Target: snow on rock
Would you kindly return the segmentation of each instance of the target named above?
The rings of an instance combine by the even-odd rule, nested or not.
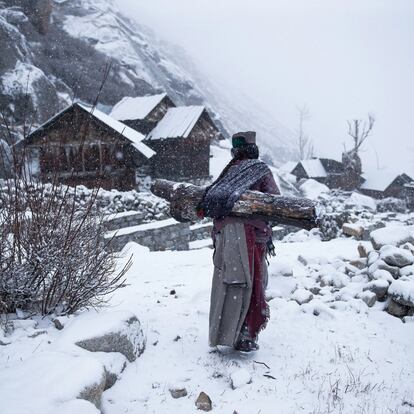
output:
[[[96,359],[84,356],[74,356],[58,352],[48,351],[23,361],[4,366],[0,370],[0,385],[1,407],[0,411],[9,414],[19,414],[23,413],[38,414],[46,414],[60,413],[62,409],[69,413],[69,408],[80,407],[79,413],[86,414],[97,412],[87,403],[78,404],[71,402],[78,398],[88,400],[98,408],[105,383],[105,374],[104,367]]]
[[[234,371],[231,375],[231,385],[233,389],[236,389],[241,387],[252,382],[252,376],[248,370],[244,368]]]
[[[362,239],[364,233],[364,229],[361,225],[354,223],[344,223],[342,227],[342,231],[345,235],[357,238],[358,239]]]
[[[370,236],[373,247],[377,250],[380,250],[383,246],[388,245],[400,246],[407,242],[414,243],[414,226],[412,225],[410,226],[390,226],[375,230],[376,231],[371,232]]]
[[[101,362],[105,370],[106,378],[104,390],[111,388],[116,382],[119,378],[127,365],[127,361],[126,357],[122,354],[118,352],[94,352],[92,356],[100,362]]]
[[[408,250],[389,245],[384,245],[380,250],[380,255],[381,259],[385,261],[388,265],[393,266],[402,267],[414,264],[414,257],[412,253]]]
[[[298,289],[291,295],[291,299],[296,301],[299,305],[302,305],[310,302],[313,298],[313,294],[309,291],[305,289],[301,288],[299,289]]]
[[[110,311],[98,313],[90,312],[81,315],[68,324],[61,339],[62,341],[71,342],[91,352],[118,352],[124,355],[130,362],[133,361],[141,355],[145,349],[146,341],[145,337],[142,331],[140,322],[133,313],[124,311]]]
[[[389,288],[388,293],[392,298],[396,302],[402,305],[414,308],[414,278],[403,277],[398,280],[393,282]]]
[[[400,269],[400,275],[403,276],[408,276],[413,275],[414,277],[414,265],[409,265],[411,266],[405,266],[404,268]]]
[[[378,300],[379,300],[383,299],[386,295],[388,291],[389,286],[389,282],[386,279],[380,278],[381,279],[373,280],[365,285],[363,289],[365,291],[369,291],[374,292],[376,296]],[[391,274],[388,276],[392,278]],[[381,270],[377,271],[381,273]]]
[[[360,194],[360,193],[353,192],[349,198],[345,201],[345,206],[360,208],[375,211],[377,207],[374,199],[368,196]]]
[[[309,179],[305,181],[305,182],[301,184],[299,188],[305,197],[314,200],[318,199],[319,196],[324,193],[329,193],[330,189],[325,185],[313,179]]]

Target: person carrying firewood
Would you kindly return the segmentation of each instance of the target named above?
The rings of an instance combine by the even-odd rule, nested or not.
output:
[[[232,136],[232,159],[215,182],[207,188],[199,207],[199,216],[206,216],[215,218],[212,235],[215,249],[213,258],[214,266],[209,319],[209,340],[210,346],[223,345],[232,347],[243,352],[250,352],[258,349],[257,341],[258,335],[265,327],[269,318],[269,309],[265,299],[265,290],[268,282],[266,256],[274,251],[271,236],[271,228],[267,222],[259,218],[242,218],[229,215],[234,205],[248,189],[276,195],[280,193],[269,167],[264,163],[258,160],[259,150],[256,144],[256,133],[251,131],[238,133]]]

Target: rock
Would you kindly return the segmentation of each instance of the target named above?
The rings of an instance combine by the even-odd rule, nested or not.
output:
[[[359,259],[351,260],[349,263],[350,265],[355,267],[359,270],[361,270],[367,267],[367,258],[361,258]]]
[[[104,367],[106,376],[106,380],[104,389],[105,391],[111,388],[117,381],[127,365],[127,360],[125,356],[119,353],[95,352],[93,356],[102,363]]]
[[[393,276],[387,271],[383,269],[377,269],[379,270],[375,270],[373,273],[369,273],[369,276],[370,280],[384,280],[388,282],[388,283],[392,283],[394,280]]]
[[[394,279],[398,279],[400,275],[400,271],[398,267],[392,266],[391,266],[386,263],[381,259],[379,259],[371,265],[368,269],[368,274],[371,275],[376,271],[379,270],[384,270],[390,273]]]
[[[389,295],[393,300],[401,305],[409,307],[414,308],[414,278],[405,277],[393,282],[390,286],[388,290]]]
[[[300,305],[308,303],[313,299],[313,296],[311,292],[305,289],[301,288],[299,289],[298,289],[292,294],[291,299],[294,300]]]
[[[90,402],[95,405],[99,410],[101,406],[101,400],[102,394],[105,389],[106,381],[106,376],[104,372],[99,381],[91,385],[87,386],[79,393],[78,398],[86,400]]]
[[[362,240],[366,241],[370,241],[370,233],[378,229],[386,227],[384,223],[380,221],[381,222],[371,223],[368,226],[364,227],[364,231],[362,236]]]
[[[370,266],[376,262],[379,258],[379,252],[375,251],[370,251],[368,255],[368,266]]]
[[[300,255],[297,258],[298,261],[305,266],[307,266],[308,265],[308,261],[304,256]]]
[[[400,269],[400,275],[403,276],[407,276],[414,275],[414,265],[410,265]]]
[[[231,374],[231,383],[232,389],[236,389],[241,387],[247,384],[251,383],[252,379],[251,375],[248,370],[247,370],[243,368],[236,371]]]
[[[77,345],[91,352],[118,352],[122,354],[131,362],[141,355],[145,348],[146,342],[140,323],[136,316],[129,312],[103,312],[101,313],[89,312],[74,319],[72,323],[68,324],[62,336],[62,340],[71,341]]]
[[[355,276],[358,272],[359,274],[360,269],[354,266],[350,263],[346,263],[345,265],[344,272],[349,276]]]
[[[356,224],[350,223],[344,223],[342,227],[342,230],[343,234],[348,235],[346,236],[354,237],[359,240],[363,238],[362,237],[364,233],[364,228],[361,226]]]
[[[405,249],[399,248],[394,246],[386,245],[381,248],[380,252],[380,256],[382,260],[386,263],[391,266],[402,267],[414,264],[414,258],[413,254],[409,251]]]
[[[408,242],[400,246],[402,248],[409,251],[414,255],[414,244]]]
[[[0,369],[1,399],[1,413],[21,412],[28,413],[38,412],[32,407],[42,407],[44,413],[61,413],[59,409],[53,409],[49,404],[54,404],[78,398],[87,400],[99,408],[101,404],[101,398],[106,379],[103,365],[95,358],[88,356],[75,356],[70,354],[47,350],[49,351],[31,355],[27,359]],[[30,398],[21,393],[27,388],[30,383]],[[16,412],[16,402],[19,402],[18,407]]]
[[[360,243],[358,246],[358,252],[360,257],[363,258],[367,258],[369,253],[368,250],[364,245]]]
[[[171,395],[174,399],[177,399],[182,398],[188,395],[187,390],[184,388],[174,388],[169,390]]]
[[[414,226],[391,226],[383,228],[371,232],[370,236],[371,242],[375,250],[380,250],[383,246],[388,245],[399,246],[404,244],[408,242],[414,243]]]
[[[367,304],[368,307],[372,307],[375,304],[377,297],[375,293],[370,291],[367,291],[360,293],[357,297]]]
[[[384,299],[388,291],[389,286],[389,282],[387,280],[383,279],[377,279],[379,280],[374,280],[366,284],[363,289],[365,291],[369,291],[373,292],[376,296],[378,301]]]
[[[393,316],[399,317],[403,317],[408,315],[409,311],[409,307],[400,304],[391,299],[388,304],[386,311]]]
[[[311,288],[310,291],[313,295],[319,295],[321,291],[321,288],[315,286]]]
[[[64,326],[59,319],[55,318],[53,321],[53,323],[56,329],[59,330],[63,330],[64,328]]]
[[[210,398],[206,393],[202,392],[201,392],[198,397],[195,403],[196,406],[198,410],[206,411],[207,412],[212,410],[212,402]]]

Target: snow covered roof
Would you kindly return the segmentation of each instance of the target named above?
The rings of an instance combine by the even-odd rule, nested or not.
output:
[[[110,114],[110,116],[120,121],[131,120],[142,120],[146,118],[157,106],[167,95],[166,93],[156,95],[139,97],[125,97],[119,102],[115,105]]]
[[[57,119],[76,106],[89,113],[98,120],[114,131],[126,138],[132,145],[135,148],[148,159],[157,153],[143,143],[144,135],[120,122],[114,119],[110,116],[97,109],[85,104],[77,102],[61,111],[51,118],[46,122],[30,133],[26,140],[22,140],[21,143],[33,137],[54,123]]]
[[[374,171],[370,173],[363,175],[365,182],[361,185],[361,189],[370,190],[381,191],[385,191],[394,180],[402,174],[391,170],[380,170],[378,171]]]
[[[180,137],[187,138],[193,129],[205,109],[203,106],[189,106],[187,107],[178,107],[169,109],[164,117],[153,130],[149,134],[147,138],[152,140],[168,138],[176,138]]]
[[[154,151],[141,141],[145,138],[143,134],[129,127],[95,108],[93,108],[84,104],[76,103],[79,107],[88,112],[93,116],[102,122],[110,128],[123,136],[131,142],[132,146],[144,155],[148,159],[155,155]]]
[[[287,173],[291,173],[296,167],[298,163],[297,161],[289,161],[279,167],[279,171]]]
[[[309,178],[318,178],[327,177],[327,173],[320,159],[310,159],[308,160],[304,160],[300,161],[305,171]]]

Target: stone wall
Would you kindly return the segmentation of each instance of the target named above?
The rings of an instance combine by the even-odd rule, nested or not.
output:
[[[189,223],[178,223],[173,219],[160,221],[122,229],[108,233],[106,237],[108,239],[113,238],[113,245],[116,250],[120,251],[128,242],[134,242],[147,247],[152,251],[179,250],[189,250],[190,232],[190,227]]]

